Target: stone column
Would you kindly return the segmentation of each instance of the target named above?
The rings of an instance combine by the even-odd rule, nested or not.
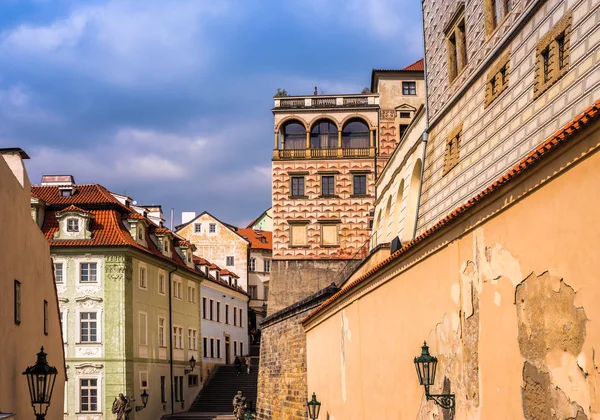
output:
[[[273,155],[275,158],[279,157],[279,132],[275,132],[274,137],[274,151]]]
[[[307,130],[306,135],[306,153],[305,155],[306,157],[310,157],[310,132],[311,131]]]
[[[375,131],[374,129],[370,129],[370,148],[369,152],[370,156],[374,156],[375,152],[374,143],[374,135]]]
[[[342,131],[338,129],[338,144],[337,148],[338,148],[337,152],[337,156],[340,157],[343,155],[342,150]]]

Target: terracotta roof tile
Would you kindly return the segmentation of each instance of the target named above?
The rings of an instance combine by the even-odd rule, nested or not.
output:
[[[272,232],[254,230],[249,228],[237,228],[237,233],[241,236],[248,240],[252,249],[272,250]]]
[[[61,213],[66,212],[81,212],[85,213],[85,210],[83,210],[80,208],[74,205],[71,205],[65,208],[60,211]]]
[[[375,274],[405,254],[406,252],[436,233],[444,227],[458,220],[466,211],[511,180],[517,177],[536,164],[546,155],[567,141],[573,133],[585,127],[588,122],[600,115],[600,99],[593,104],[542,143],[485,189],[451,212],[433,226],[411,241],[406,243],[397,251],[355,280],[347,284],[338,292],[322,304],[304,319],[302,323],[306,323],[333,303],[338,300]]]
[[[424,59],[422,58],[411,64],[402,69],[402,71],[424,71]]]
[[[121,204],[118,200],[112,196],[110,192],[100,185],[96,184],[83,184],[79,185],[74,185],[74,190],[71,196],[62,196],[58,186],[45,186],[33,185],[30,192],[33,196],[42,200],[49,205],[68,205],[72,204],[81,206],[87,204],[93,205],[112,204]]]

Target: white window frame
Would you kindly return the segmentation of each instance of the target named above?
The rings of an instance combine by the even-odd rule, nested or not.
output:
[[[90,376],[86,375],[84,376],[79,376],[77,379],[77,413],[102,413],[102,378],[99,376]],[[82,380],[96,380],[96,385],[97,411],[83,411],[81,399],[82,395]]]
[[[164,296],[166,293],[166,277],[164,273],[165,272],[159,271],[158,276],[158,294]],[[161,293],[161,289],[162,287],[162,291]]]
[[[250,258],[248,266],[248,271],[251,272],[255,272],[256,270],[256,258],[252,257],[253,258]]]
[[[264,262],[264,272],[266,273],[270,273],[271,271],[271,259],[264,259],[263,264]]]
[[[80,345],[98,344],[102,343],[102,310],[98,309],[78,309],[76,314],[77,316],[77,344]],[[81,313],[96,313],[96,333],[97,341],[89,341],[83,342],[81,339]]]
[[[183,299],[182,285],[182,281],[181,279],[173,278],[172,283],[173,281],[172,289],[173,287],[173,289],[172,293],[174,298],[181,300]]]
[[[66,222],[65,220],[66,227],[66,231],[72,233],[79,233],[80,231],[80,219],[76,217],[67,217]],[[70,221],[71,222],[76,222],[72,224],[74,226],[72,229]]]
[[[196,329],[188,328],[188,349],[193,351],[197,351],[197,331]]]
[[[138,344],[141,346],[148,346],[148,315],[146,312],[140,311],[138,313]],[[142,318],[145,318],[144,326],[145,326],[144,330],[142,332]]]
[[[202,223],[194,223],[194,233],[202,233]]]
[[[54,267],[55,282],[62,285],[66,284],[66,275],[65,277],[66,272],[65,268],[66,264],[64,261],[54,261],[53,265]],[[59,282],[57,274],[57,268],[56,270],[57,265],[60,265],[61,269],[60,268],[61,275],[61,279]]]
[[[78,265],[78,282],[80,285],[95,284],[93,285],[99,284],[99,264],[95,261],[81,261]],[[87,265],[88,274],[87,275],[89,279],[92,266],[91,268],[92,263],[95,265],[95,281],[82,281],[82,271],[83,265]]]
[[[198,303],[197,302],[196,297],[197,295],[196,290],[196,285],[194,282],[190,281],[188,283],[188,302],[194,304]]]
[[[166,318],[159,315],[158,320],[158,344],[159,348],[165,348],[167,347],[166,340],[166,334],[165,334],[167,326],[166,323]],[[163,322],[162,327],[161,324],[161,319]],[[162,345],[161,342],[161,338],[162,340]]]
[[[94,257],[90,257],[77,261],[76,266],[76,282],[77,286],[91,286],[100,287],[103,283],[103,268],[104,266],[102,258]],[[82,264],[91,264],[96,263],[96,282],[81,282],[81,272]]]
[[[183,342],[183,327],[179,325],[173,325],[173,329],[171,333],[173,334],[173,349],[184,349]]]
[[[67,333],[68,331],[67,321],[68,317],[68,309],[61,309],[60,312],[61,329],[63,338],[63,343],[67,343],[68,341]]]
[[[147,290],[148,288],[148,284],[147,269],[145,265],[140,264],[138,272],[138,287],[143,290]]]
[[[214,234],[218,233],[217,232],[217,224],[215,223],[209,223],[209,233]]]

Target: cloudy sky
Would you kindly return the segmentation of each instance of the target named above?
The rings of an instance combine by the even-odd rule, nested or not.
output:
[[[209,211],[222,220],[242,226],[270,206],[270,174],[273,136],[272,97],[277,88],[284,88],[291,94],[311,94],[316,86],[326,93],[354,93],[369,85],[371,68],[400,68],[422,57],[420,2],[412,0],[0,0],[0,147],[23,147],[32,158],[27,165],[32,182],[38,183],[42,174],[73,174],[78,183],[100,183],[115,192],[128,194],[142,204],[162,204],[166,212],[173,207],[178,221],[182,211]]]

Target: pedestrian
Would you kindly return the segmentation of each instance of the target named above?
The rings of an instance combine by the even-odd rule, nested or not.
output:
[[[239,376],[241,372],[241,368],[242,364],[240,358],[236,354],[234,364],[235,364],[237,376]]]
[[[251,341],[254,345],[255,344],[255,340],[256,330],[253,328],[250,332],[251,337]]]
[[[245,357],[245,363],[247,367],[247,374],[250,374],[251,366],[252,366],[250,354]]]

